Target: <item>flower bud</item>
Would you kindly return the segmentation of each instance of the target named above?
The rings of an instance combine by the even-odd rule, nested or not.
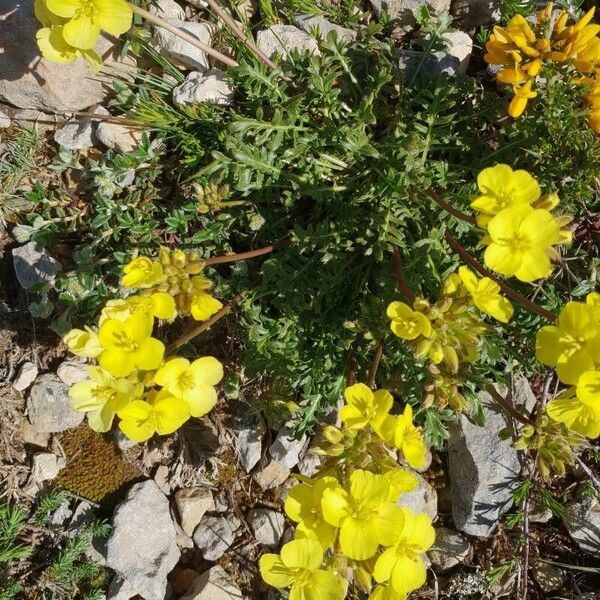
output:
[[[344,435],[342,431],[334,426],[328,425],[323,428],[323,435],[325,439],[332,443],[339,443],[343,439]]]

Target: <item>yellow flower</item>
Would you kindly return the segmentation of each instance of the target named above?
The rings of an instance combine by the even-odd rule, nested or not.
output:
[[[140,397],[143,392],[143,386],[126,379],[118,379],[99,367],[88,367],[87,369],[90,379],[75,383],[68,391],[73,409],[86,412],[89,425],[94,431],[103,432],[110,430],[115,414],[122,409],[131,401]]]
[[[340,417],[343,423],[350,429],[361,429],[369,425],[376,427],[380,424],[387,415],[393,403],[393,396],[386,390],[379,390],[374,392],[364,384],[360,383],[346,388],[344,395],[347,404],[340,409]]]
[[[487,267],[505,276],[515,276],[522,281],[529,282],[546,277],[551,273],[551,265],[547,250],[560,239],[559,227],[554,217],[548,211],[525,206],[503,210],[488,223],[488,231],[491,241],[484,254],[484,260]]]
[[[411,467],[416,468],[421,468],[425,463],[426,448],[424,442],[421,430],[413,425],[413,414],[412,407],[407,404],[402,415],[396,417],[388,415],[377,430],[378,433],[385,442],[392,445],[401,450],[406,460]]]
[[[217,393],[214,386],[220,382],[223,376],[223,366],[216,358],[208,356],[197,359],[191,363],[186,358],[178,357],[169,360],[157,371],[154,377],[154,381],[175,397],[184,400],[188,405],[191,416],[200,417],[208,413],[217,403]]]
[[[399,594],[407,594],[423,585],[426,580],[426,568],[421,556],[426,551],[432,546],[435,540],[435,532],[432,526],[430,517],[424,513],[415,514],[411,509],[401,507],[401,529],[393,545],[382,553],[376,561],[373,573],[375,580],[380,583],[389,581],[392,589]]]
[[[138,442],[146,441],[156,433],[160,435],[166,435],[172,433],[181,427],[190,417],[189,409],[187,403],[174,397],[164,390],[158,392],[152,391],[147,394],[147,401],[139,400],[134,400],[117,412],[120,419],[119,427],[126,436],[133,441]]]
[[[465,266],[461,266],[458,272],[460,278],[471,297],[476,307],[483,312],[493,317],[503,323],[507,323],[513,315],[513,308],[510,302],[500,294],[500,286],[490,278],[484,277],[480,279],[469,269]]]
[[[554,420],[565,424],[570,429],[589,438],[594,439],[600,437],[600,371],[594,370],[584,372],[579,378],[575,387],[568,390],[557,398],[549,402],[547,408],[547,414]]]
[[[98,71],[102,66],[102,59],[97,52],[92,49],[81,50],[70,45],[64,39],[64,30],[63,26],[57,25],[52,25],[54,26],[41,28],[36,35],[36,41],[43,58],[51,62],[63,64],[68,64],[73,62],[79,58],[84,58],[94,71]]]
[[[165,280],[165,275],[161,264],[146,257],[139,257],[126,264],[123,271],[122,285],[131,288],[148,288],[161,283]]]
[[[206,292],[212,287],[212,282],[201,276],[194,276],[191,280],[193,288],[192,294],[191,311],[192,317],[196,320],[203,321],[208,319],[222,308],[223,304],[217,299]]]
[[[340,529],[339,542],[342,553],[355,560],[365,560],[374,556],[380,543],[384,543],[394,534],[398,508],[388,500],[389,480],[382,475],[378,475],[362,470],[356,470],[351,475],[345,489],[340,486],[324,489],[321,504],[324,521]]]
[[[343,578],[333,572],[320,568],[324,559],[323,550],[319,543],[311,539],[305,538],[291,541],[282,547],[280,555],[274,554],[264,554],[259,561],[259,565],[262,578],[267,584],[280,589],[290,587],[289,600],[343,600],[346,596],[348,584]]]
[[[413,491],[418,485],[418,479],[414,474],[404,469],[397,468],[399,469],[393,469],[384,473],[383,476],[388,480],[389,488],[388,500],[395,503],[402,493]]]
[[[524,111],[529,100],[538,96],[537,92],[532,92],[533,79],[528,79],[526,82],[520,85],[513,85],[513,91],[514,95],[508,107],[508,114],[514,118],[518,118]]]
[[[383,584],[381,585],[377,585],[376,587],[370,595],[368,600],[406,600],[407,596],[405,593],[400,593],[395,591],[392,587],[388,585]]]
[[[72,353],[78,356],[89,358],[96,358],[103,350],[102,346],[96,333],[89,329],[84,330],[76,329],[71,329],[62,339]]]
[[[387,315],[391,320],[391,329],[394,334],[402,339],[411,340],[415,339],[420,336],[430,337],[432,329],[430,321],[424,314],[418,311],[413,311],[407,304],[396,301],[389,304],[387,311]]]
[[[312,481],[298,484],[291,489],[285,501],[284,508],[287,515],[291,520],[297,523],[296,532],[296,537],[306,537],[317,540],[323,548],[328,548],[333,545],[337,534],[336,528],[325,521],[321,511],[321,501],[325,489],[338,487],[336,478],[325,476]]]
[[[541,197],[541,189],[536,180],[525,170],[514,170],[506,164],[498,164],[493,167],[485,168],[478,174],[477,182],[481,195],[474,199],[471,205],[473,209],[486,215],[495,215],[504,209],[531,204]],[[481,224],[478,219],[479,226],[485,226],[487,222]]]
[[[121,299],[108,301],[102,311],[99,323],[101,324],[108,318],[124,321],[134,314],[141,314],[150,318],[156,318],[169,321],[173,320],[177,314],[175,301],[171,295],[165,292],[159,292],[146,296],[132,296],[124,300]]]
[[[536,357],[541,363],[555,367],[560,380],[568,384],[575,384],[583,372],[593,370],[600,362],[600,310],[596,305],[577,302],[569,302],[562,309],[558,318],[557,325],[546,326],[540,329],[536,337]]]
[[[131,27],[132,13],[131,9],[124,0],[46,0],[46,6],[49,11],[67,20],[64,26],[64,38],[70,46],[84,50],[92,48],[96,45],[102,29],[115,37],[123,34]]]
[[[153,320],[143,315],[135,314],[126,320],[107,319],[100,327],[98,337],[103,350],[99,357],[99,364],[116,377],[126,377],[137,368],[143,370],[154,370],[161,364],[165,349],[163,343],[151,337]]]

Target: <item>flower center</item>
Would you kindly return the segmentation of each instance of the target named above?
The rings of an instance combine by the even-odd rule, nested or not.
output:
[[[510,237],[505,239],[505,243],[509,246],[515,251],[524,251],[531,247],[531,243],[528,236],[520,232],[516,232]]]
[[[99,12],[97,4],[97,0],[79,0],[79,7],[75,16],[76,18],[80,18],[84,17],[89,19],[94,20],[97,16]],[[145,272],[149,273],[150,269],[146,267]]]
[[[125,332],[116,332],[113,334],[114,342],[114,346],[126,352],[135,352],[138,350],[139,346],[137,342],[129,337]]]

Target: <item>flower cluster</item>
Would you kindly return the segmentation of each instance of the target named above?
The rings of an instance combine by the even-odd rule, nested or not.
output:
[[[530,282],[549,276],[552,270],[551,259],[558,260],[559,256],[554,246],[571,242],[572,234],[566,227],[571,220],[567,217],[551,213],[559,204],[558,195],[554,193],[543,195],[537,181],[525,170],[515,170],[503,163],[480,171],[477,179],[480,195],[474,199],[470,206],[478,212],[477,224],[488,231],[483,240],[486,245],[484,261],[488,268],[507,277],[514,276],[521,281]]]
[[[557,14],[553,14],[553,4],[549,3],[544,9],[538,12],[536,22],[532,25],[521,15],[515,15],[509,22],[506,28],[496,26],[486,45],[487,52],[484,58],[489,64],[502,65],[496,76],[499,82],[511,85],[514,95],[507,110],[513,118],[519,117],[524,111],[529,100],[536,97],[537,93],[532,88],[546,61],[565,65],[579,74],[579,83],[592,84],[592,92],[584,97],[591,107],[588,119],[590,125],[595,131],[600,132],[600,81],[598,77],[600,70],[600,25],[590,24],[596,8],[591,8],[580,20],[569,26],[567,25],[569,16],[564,10]]]
[[[86,59],[94,70],[99,69],[103,63],[95,48],[102,30],[117,37],[124,33],[132,26],[132,11],[126,0],[35,0],[35,15],[42,25],[36,36],[39,49],[46,60],[65,64],[73,62],[80,57]]]
[[[568,302],[561,310],[556,325],[544,326],[538,333],[536,339],[536,357],[542,363],[556,368],[557,375],[562,382],[571,386],[548,404],[547,413],[555,421],[566,424],[570,429],[582,435],[593,439],[600,436],[600,293],[593,292],[587,295],[586,302]]]
[[[74,384],[69,392],[73,408],[87,413],[89,426],[97,432],[106,432],[112,427],[115,416],[119,416],[119,427],[127,437],[138,442],[146,441],[156,433],[163,435],[174,432],[191,417],[200,417],[208,413],[218,401],[215,386],[223,378],[223,367],[216,358],[208,356],[191,361],[177,356],[165,358],[165,344],[151,336],[156,320],[171,321],[179,314],[187,314],[191,307],[196,318],[205,319],[219,309],[222,304],[205,292],[210,282],[197,275],[189,276],[202,270],[200,263],[179,251],[170,252],[162,249],[160,262],[145,258],[136,258],[124,268],[123,284],[129,287],[143,288],[141,294],[107,302],[101,313],[97,330],[89,328],[85,330],[73,329],[65,335],[64,342],[75,355],[95,360],[97,365],[87,367],[89,379]],[[177,282],[188,282],[200,279],[196,284],[190,283],[192,292],[182,292]]]
[[[426,387],[427,394],[425,400],[426,407],[434,403],[441,408],[448,405],[457,410],[464,410],[467,402],[458,391],[458,384],[455,375],[459,370],[460,363],[474,363],[481,335],[487,330],[480,315],[480,311],[506,324],[512,316],[513,308],[509,301],[500,294],[500,286],[489,278],[479,278],[467,267],[461,266],[456,273],[452,273],[445,281],[438,300],[433,306],[426,299],[418,298],[411,307],[403,302],[394,301],[388,306],[387,314],[391,321],[391,330],[397,336],[412,343],[416,359],[427,359],[430,363],[430,380]]]
[[[413,425],[410,406],[399,416],[389,415],[394,400],[387,390],[371,391],[365,384],[357,384],[345,389],[346,404],[340,412],[343,428],[329,426],[323,431],[327,442],[320,450],[328,459],[314,478],[301,478],[302,482],[291,489],[285,503],[286,514],[296,523],[295,539],[282,547],[280,554],[264,554],[259,561],[263,580],[277,588],[290,588],[290,598],[342,600],[347,596],[349,579],[372,600],[404,600],[407,594],[423,585],[426,578],[426,568],[421,555],[434,544],[435,534],[428,515],[396,506],[400,495],[415,488],[418,482],[412,473],[400,467],[389,451],[393,448],[399,449],[408,463],[414,466],[423,466],[425,450],[421,431]]]

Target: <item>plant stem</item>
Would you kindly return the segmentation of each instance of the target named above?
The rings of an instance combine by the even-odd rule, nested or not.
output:
[[[498,392],[494,386],[490,384],[487,386],[486,390],[497,404],[510,416],[525,425],[533,425],[532,421],[523,415],[506,399]]]
[[[377,346],[370,366],[366,384],[369,388],[373,388],[375,383],[376,374],[383,354],[383,345],[380,341]]]
[[[453,216],[474,226],[478,226],[477,225],[476,219],[472,216],[465,213],[455,208],[445,201],[436,191],[430,188],[425,191],[437,204],[447,212]]]
[[[482,276],[490,278],[497,283],[508,297],[517,302],[530,311],[552,322],[556,321],[556,315],[523,296],[483,266],[448,232],[445,232],[445,238],[454,251],[467,263]]]
[[[209,319],[195,327],[187,333],[181,336],[167,348],[166,354],[169,355],[183,345],[187,343],[208,329],[228,313],[238,304],[242,301],[246,294],[246,292],[242,292],[238,294]]]
[[[259,249],[241,253],[233,253],[209,258],[203,261],[204,266],[209,266],[213,265],[239,261],[253,258],[268,254],[276,249],[277,245],[271,245]]]
[[[158,16],[153,14],[128,1],[128,5],[134,13],[157,26],[162,28],[179,37],[185,41],[206,53],[225,65],[235,67],[239,66],[239,63],[232,58],[223,54],[198,40],[198,39],[184,31],[173,26]]]
[[[594,474],[591,470],[583,461],[580,457],[574,454],[574,458],[581,468],[586,474],[590,479],[596,489],[600,494],[600,481]]]
[[[392,262],[397,283],[397,287],[399,291],[412,306],[416,298],[409,286],[404,273],[399,248],[394,246],[392,257]]]

